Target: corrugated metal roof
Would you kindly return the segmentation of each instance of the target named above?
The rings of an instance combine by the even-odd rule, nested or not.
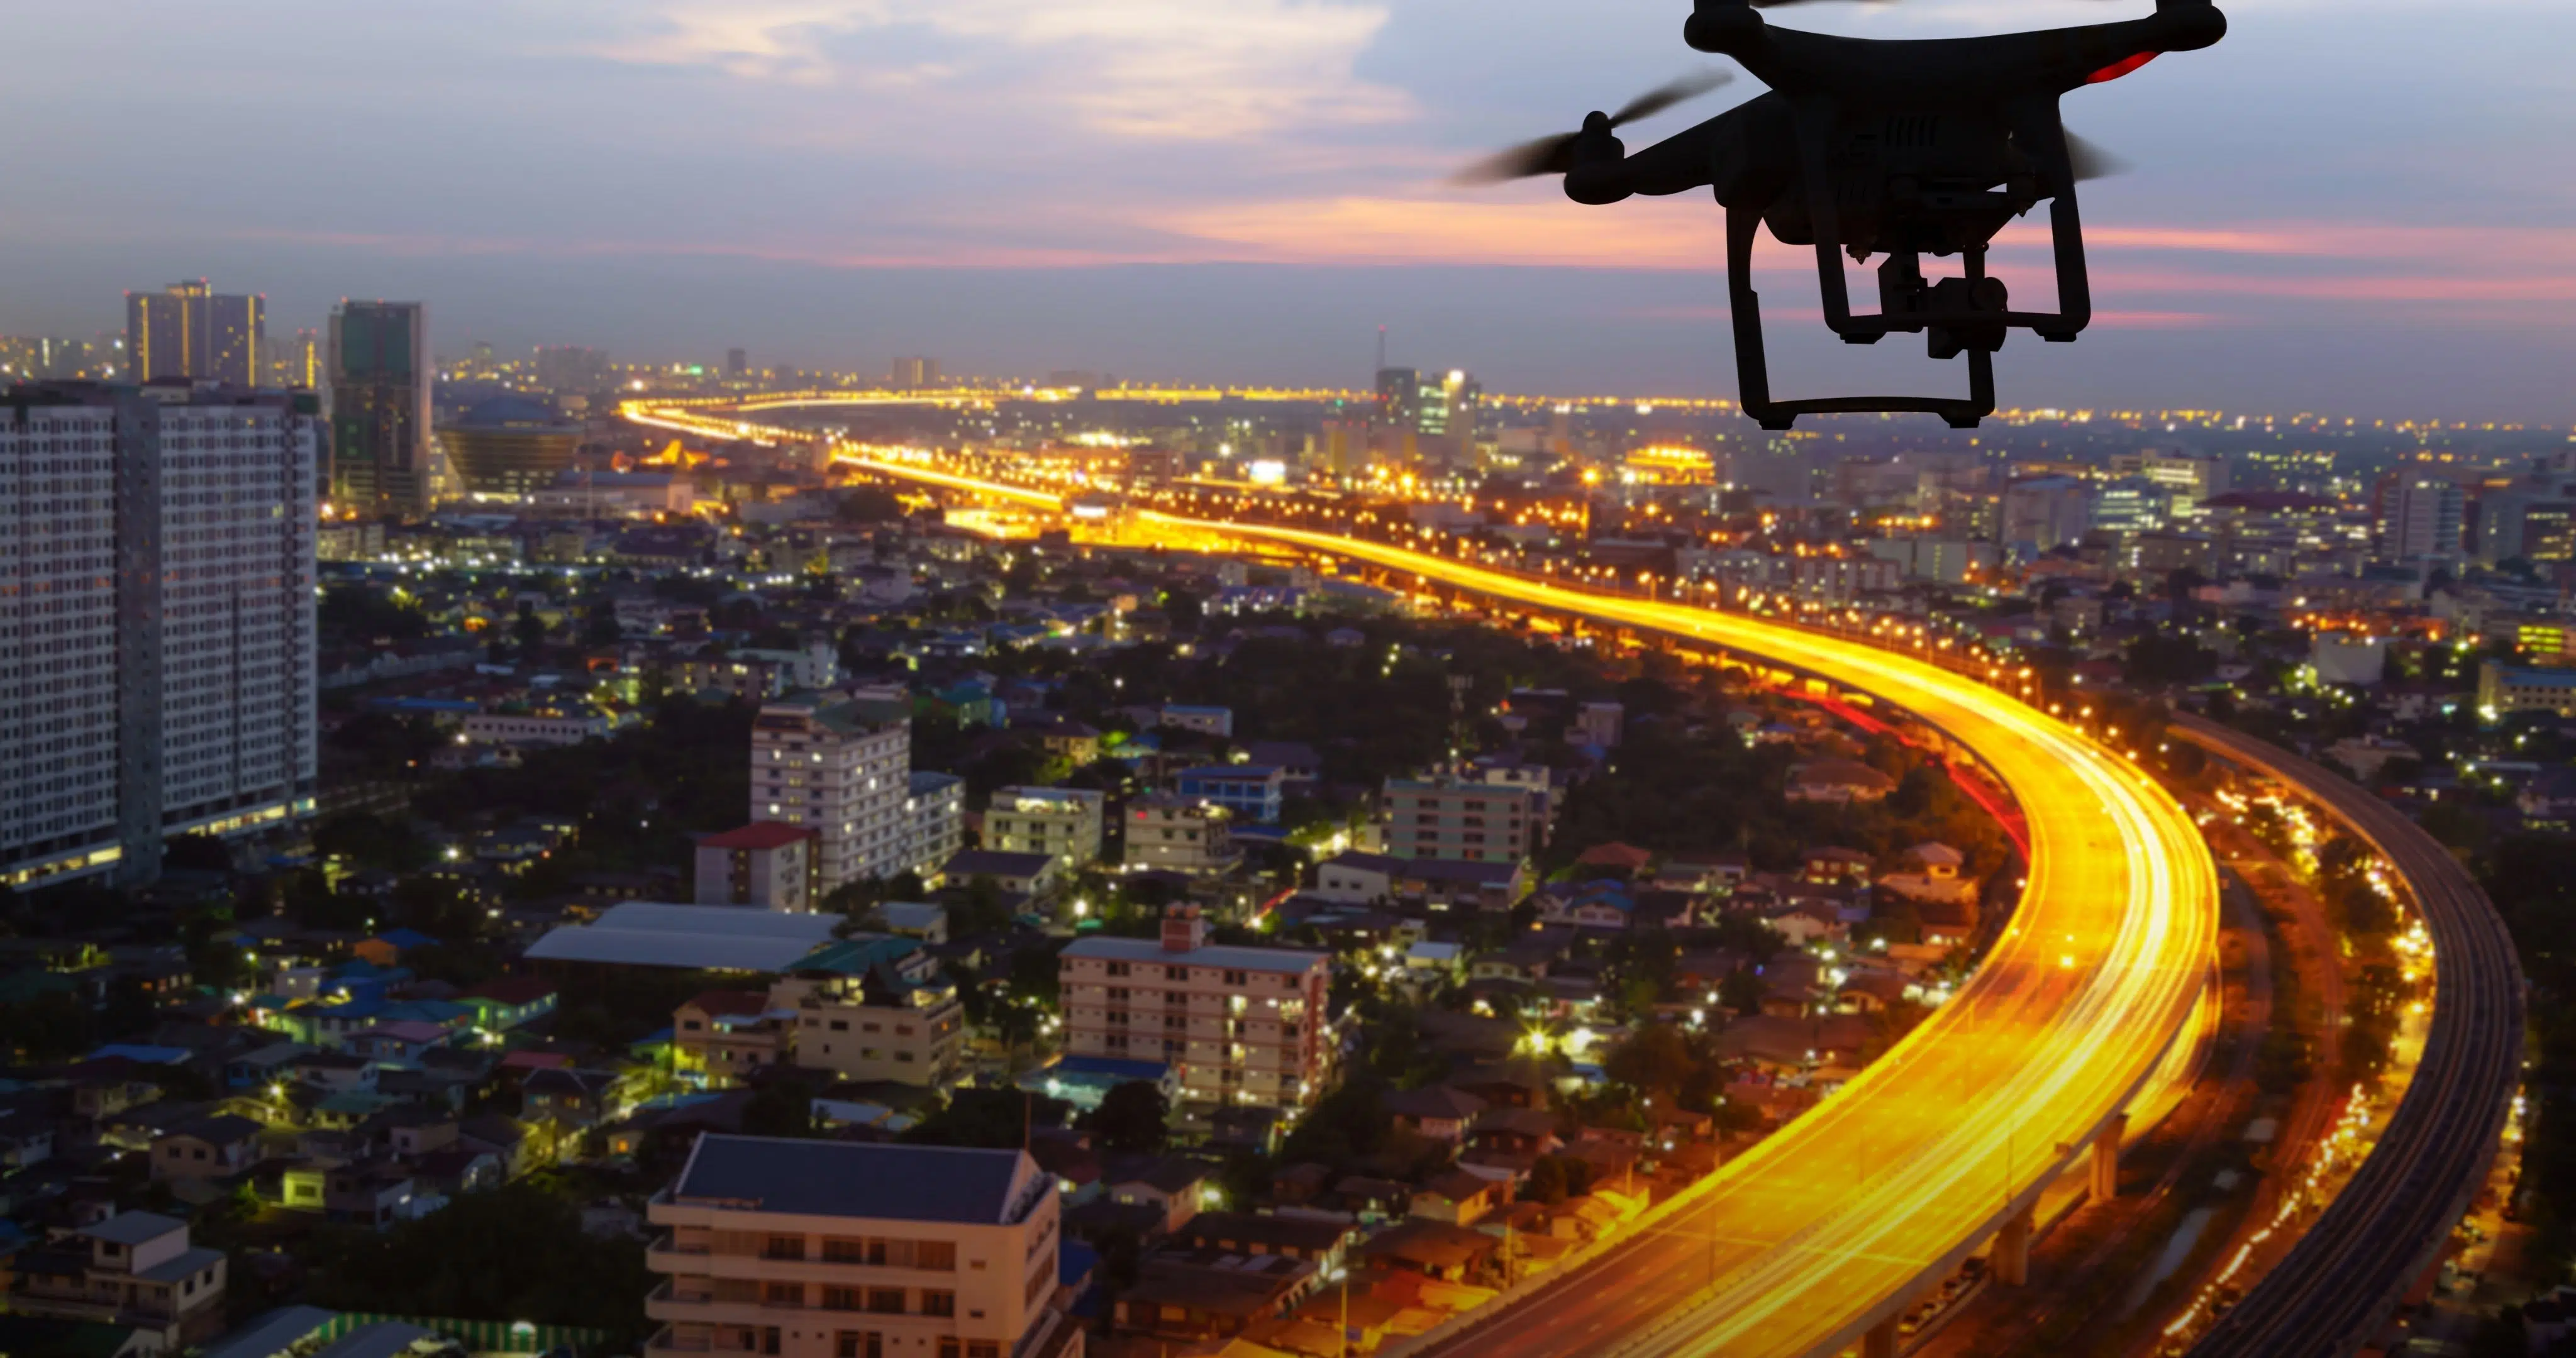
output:
[[[776,972],[787,970],[817,947],[832,941],[838,915],[774,912],[736,906],[700,906],[629,901],[612,907],[593,924],[556,928],[526,951],[529,959],[682,968]]]
[[[1005,1225],[1017,1185],[1037,1167],[1020,1151],[709,1135],[702,1137],[670,1194],[675,1203],[702,1203],[784,1214]]]

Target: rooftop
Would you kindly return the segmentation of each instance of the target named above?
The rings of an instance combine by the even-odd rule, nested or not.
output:
[[[675,1203],[799,1215],[977,1224],[1009,1224],[1022,1182],[1039,1171],[1023,1151],[710,1135],[702,1137],[668,1196]]]
[[[1157,964],[1178,962],[1196,966],[1297,974],[1325,964],[1330,954],[1302,950],[1220,945],[1203,946],[1185,951],[1167,950],[1159,940],[1095,936],[1077,940],[1065,948],[1059,956],[1137,963]]]
[[[698,841],[698,847],[705,848],[751,850],[758,851],[775,850],[800,841],[819,837],[818,833],[810,828],[774,821],[760,821],[732,830],[703,836]]]
[[[531,960],[773,972],[786,970],[820,946],[832,942],[839,916],[765,911],[748,907],[626,902],[612,907],[593,924],[558,927],[529,948],[524,956]]]

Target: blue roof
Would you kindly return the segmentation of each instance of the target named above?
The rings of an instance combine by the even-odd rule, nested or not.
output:
[[[1275,766],[1246,764],[1242,765],[1217,765],[1201,766],[1184,770],[1177,776],[1182,779],[1217,779],[1266,780],[1279,775],[1282,771]]]
[[[187,1061],[193,1054],[188,1048],[139,1044],[109,1044],[100,1047],[88,1054],[86,1060],[122,1059],[139,1064],[174,1065]]]
[[[407,950],[438,945],[440,940],[406,927],[399,927],[377,935],[380,940],[391,944],[399,950]]]
[[[1067,1238],[1062,1241],[1059,1251],[1058,1281],[1060,1286],[1069,1286],[1085,1280],[1095,1271],[1099,1263],[1099,1255],[1092,1247],[1078,1240]]]

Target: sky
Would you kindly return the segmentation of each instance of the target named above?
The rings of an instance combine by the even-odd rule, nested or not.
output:
[[[710,361],[740,345],[758,362],[873,370],[899,354],[935,354],[953,371],[1020,375],[1075,368],[1162,380],[1365,384],[1381,324],[1394,363],[1473,369],[1490,388],[1568,393],[1732,395],[1719,210],[1696,194],[1587,209],[1543,181],[1467,191],[1443,180],[1479,151],[1555,130],[1677,74],[1728,64],[1681,45],[1688,0],[447,0],[412,6],[325,0],[16,0],[0,73],[0,117],[12,128],[0,212],[0,333],[90,335],[121,325],[120,292],[196,277],[270,297],[272,331],[317,324],[340,296],[425,299],[438,349],[590,343],[622,359]],[[2067,121],[2134,167],[2085,189],[2098,321],[2075,346],[2014,339],[1998,360],[2005,403],[2576,423],[2576,80],[2576,5],[2555,0],[2233,0],[2228,40],[2068,98]],[[1961,365],[1932,363],[1904,336],[1864,351],[1830,342],[1800,255],[1775,245],[1758,260],[1777,394],[1963,390]],[[1873,37],[1955,36],[2143,16],[2150,0],[1911,0],[1773,10],[1772,22]],[[1760,92],[1744,79],[1630,132],[1632,149]],[[1998,254],[2008,278],[2044,259],[2036,225],[2009,231]]]

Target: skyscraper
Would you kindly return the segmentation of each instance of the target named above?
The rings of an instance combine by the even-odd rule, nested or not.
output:
[[[726,376],[730,379],[738,380],[746,378],[749,373],[748,355],[744,348],[735,347],[727,349],[725,365]]]
[[[266,386],[324,391],[327,385],[327,367],[322,335],[313,328],[305,327],[297,330],[293,336],[270,339],[265,344],[268,360]]]
[[[265,301],[258,295],[214,295],[206,279],[171,284],[161,293],[127,293],[127,346],[132,378],[143,382],[163,378],[200,378],[243,387],[258,386],[263,372]]]
[[[920,390],[937,386],[941,380],[940,365],[937,359],[924,356],[910,356],[896,359],[891,367],[890,382],[896,388],[906,390]]]
[[[2384,487],[2377,527],[2377,553],[2381,560],[2400,563],[2455,559],[2462,553],[2464,496],[2458,483],[2438,474],[2401,471]]]
[[[0,565],[0,633],[20,643],[0,649],[0,883],[13,885],[111,870],[132,881],[154,876],[165,836],[255,832],[309,811],[316,769],[315,516],[316,402],[309,396],[233,388],[62,383],[19,386],[0,405],[0,535],[16,547]]]
[[[418,514],[424,510],[430,465],[432,362],[428,345],[424,304],[413,302],[343,302],[329,317],[328,367],[331,392],[331,494],[336,503],[370,513]]]

